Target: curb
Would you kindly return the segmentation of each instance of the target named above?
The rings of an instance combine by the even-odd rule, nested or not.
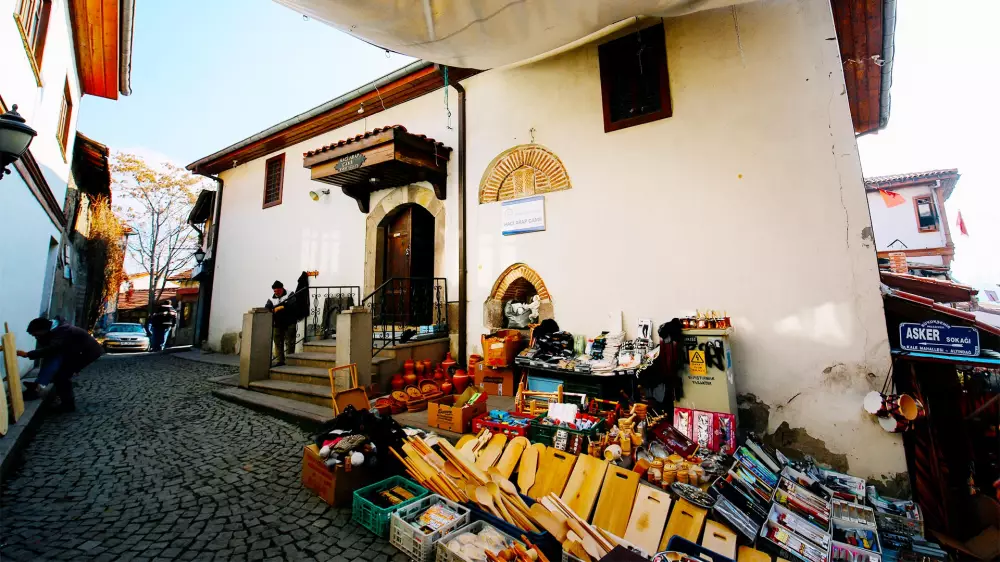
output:
[[[17,423],[10,424],[7,434],[0,438],[0,481],[6,480],[14,469],[19,463],[23,450],[34,437],[44,417],[44,413],[54,398],[54,394],[50,389],[41,399],[26,401],[24,413]]]

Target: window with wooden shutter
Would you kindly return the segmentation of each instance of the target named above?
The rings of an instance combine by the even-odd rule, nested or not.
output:
[[[28,53],[37,82],[41,85],[40,73],[51,6],[51,0],[20,0],[15,15],[25,48]]]
[[[67,144],[69,136],[72,113],[73,107],[71,93],[69,87],[68,78],[64,86],[64,90],[60,108],[60,112],[57,125],[56,136],[64,159],[66,159]]]
[[[664,30],[661,23],[601,45],[598,49],[605,133],[666,118],[672,115],[667,67]]]
[[[265,182],[263,208],[268,208],[280,204],[282,200],[283,180],[283,172],[285,155],[283,154],[268,159],[265,164]]]
[[[931,232],[939,230],[938,219],[938,214],[933,201],[933,196],[924,196],[914,197],[914,202],[918,225],[919,232]]]

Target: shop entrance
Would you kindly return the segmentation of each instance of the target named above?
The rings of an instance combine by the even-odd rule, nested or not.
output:
[[[377,250],[376,262],[382,266],[377,268],[376,287],[391,281],[385,288],[385,309],[392,312],[395,320],[407,324],[419,324],[423,319],[413,317],[414,299],[419,300],[425,289],[423,285],[433,283],[435,244],[435,218],[429,211],[419,205],[407,204],[396,208],[379,223],[379,237],[381,241]]]

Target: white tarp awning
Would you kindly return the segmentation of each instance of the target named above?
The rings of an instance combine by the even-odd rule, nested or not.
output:
[[[530,59],[560,48],[633,16],[671,17],[745,2],[749,0],[274,0],[277,2],[372,44],[406,55],[446,65],[484,70]]]

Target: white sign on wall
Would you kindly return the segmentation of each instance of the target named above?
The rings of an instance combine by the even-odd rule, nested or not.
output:
[[[531,197],[502,202],[502,232],[504,236],[545,230],[544,196],[540,195]]]

